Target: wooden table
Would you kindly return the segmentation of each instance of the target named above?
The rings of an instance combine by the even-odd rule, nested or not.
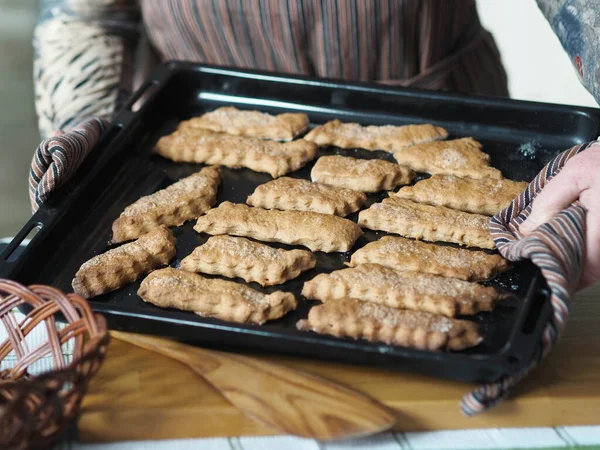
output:
[[[574,303],[566,334],[549,358],[518,387],[514,397],[486,414],[472,418],[463,417],[457,408],[460,397],[474,386],[468,384],[370,368],[277,357],[278,362],[331,379],[373,396],[394,409],[398,416],[397,430],[407,431],[496,427],[522,427],[600,424],[600,284],[579,294]],[[220,436],[266,435],[274,432],[256,424],[241,414],[205,382],[185,366],[170,359],[113,339],[105,363],[91,384],[84,400],[79,426],[81,440],[102,441]]]

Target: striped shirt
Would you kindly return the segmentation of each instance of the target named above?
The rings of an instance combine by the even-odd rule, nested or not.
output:
[[[474,0],[301,0],[189,0],[179,1],[145,0],[141,3],[144,24],[152,44],[162,59],[178,59],[232,66],[348,80],[373,81],[426,88],[507,96],[506,77],[492,38],[480,25]]]
[[[507,79],[492,37],[480,24],[474,0],[139,0],[45,0],[41,23],[36,28],[36,80],[37,108],[42,136],[49,136],[53,131],[71,126],[93,115],[109,116],[118,104],[132,89],[133,58],[140,23],[148,38],[153,54],[160,60],[183,60],[242,68],[250,68],[347,80],[374,81],[395,85],[487,95],[508,96]]]
[[[149,42],[152,53],[159,60],[175,59],[244,68],[251,68],[348,80],[373,81],[395,85],[487,95],[508,96],[507,81],[493,37],[480,25],[474,0],[42,0],[42,12],[35,36],[35,76],[36,104],[41,135],[47,137],[57,130],[71,127],[92,116],[109,117],[132,89],[135,76],[143,64],[134,64],[134,54],[142,29]],[[597,0],[536,0],[561,40],[582,80],[596,98],[600,98],[600,39],[600,8],[595,7]]]

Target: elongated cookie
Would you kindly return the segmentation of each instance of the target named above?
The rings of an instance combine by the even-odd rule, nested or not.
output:
[[[192,253],[181,261],[180,269],[191,272],[200,272],[225,276],[231,278],[239,277],[248,282],[256,282],[263,286],[269,286],[283,283],[298,276],[303,272],[315,267],[316,261],[314,256],[311,252],[296,249],[288,251],[274,248],[241,237],[223,236],[213,236],[204,244],[194,249]]]
[[[352,254],[349,266],[353,267],[363,264],[374,263],[394,269],[420,272],[471,281],[477,281],[490,279],[509,268],[509,262],[500,255],[491,255],[485,252],[426,243],[421,241],[391,236],[385,236],[380,239],[366,245]]]
[[[381,150],[393,152],[415,144],[443,139],[449,135],[445,129],[428,124],[420,125],[393,126],[389,125],[383,126],[362,126],[357,123],[344,123],[336,119],[314,129],[306,135],[305,139],[315,143],[320,146],[334,146],[344,148],[360,148],[368,150]]]
[[[501,179],[502,175],[500,171],[490,166],[490,156],[482,151],[482,144],[471,138],[463,138],[461,139],[438,142],[433,142],[411,146],[395,152],[394,156],[398,164],[408,167],[417,172],[424,172],[432,174],[438,174],[455,175],[461,177],[469,177],[478,179],[485,178]]]
[[[416,239],[422,239],[433,242],[438,241],[449,242],[469,246],[491,249],[496,248],[488,229],[489,217],[481,215],[462,212],[439,206],[426,205],[399,198],[385,198],[382,203],[377,203],[359,213],[358,224],[364,228],[385,231]]]
[[[254,111],[243,111],[233,107],[222,107],[210,112],[206,113],[199,117],[195,117],[180,123],[179,128],[201,128],[217,132],[223,132],[233,135],[244,136],[283,141],[290,141],[309,128],[309,120],[307,114],[297,113],[286,113],[275,115]]]
[[[226,321],[261,324],[267,321],[278,319],[297,307],[297,301],[292,293],[277,291],[267,295],[242,284],[218,279],[209,279],[197,274],[171,268],[165,268],[152,273],[143,280],[137,294],[145,301],[163,308],[173,308],[186,311],[191,311],[201,316],[218,318]]]
[[[77,272],[72,282],[74,292],[86,298],[97,296],[120,288],[135,281],[142,275],[167,264],[176,254],[175,239],[171,231],[166,226],[159,226],[136,240],[96,256],[83,264]]]
[[[250,207],[243,204],[235,204],[228,202],[223,202],[219,207],[211,210],[205,215],[199,218],[194,230],[214,235],[225,234],[250,237],[260,241],[277,242],[293,245],[302,245],[313,251],[334,252],[345,252],[350,250],[356,241],[363,233],[359,226],[350,220],[331,215],[300,211],[281,211]]]
[[[506,179],[482,178],[484,179],[463,178],[451,175],[433,175],[432,177],[418,182],[413,186],[402,187],[398,192],[389,194],[390,196],[438,206],[442,206],[467,212],[490,215],[494,215],[509,205],[515,197],[519,195],[527,186],[528,182],[518,182]]]
[[[221,181],[220,169],[216,167],[206,167],[200,171],[150,195],[141,198],[125,208],[122,214],[112,223],[112,243],[119,243],[136,238],[161,225],[174,226],[182,225],[185,221],[197,218],[214,205],[219,185]]]
[[[385,305],[394,308],[424,311],[451,317],[459,315],[471,315],[483,311],[491,311],[498,301],[507,297],[499,293],[493,288],[462,280],[415,272],[399,271],[375,264],[367,264],[351,268],[339,270],[326,274],[320,274],[303,285],[302,295],[309,299],[325,301],[343,298],[351,298]]]
[[[315,144],[302,139],[285,143],[273,141],[267,141],[256,138],[229,135],[199,128],[184,128],[177,130],[171,134],[160,138],[155,147],[155,151],[160,155],[176,162],[203,163],[214,165],[220,165],[232,168],[240,168],[245,167],[255,171],[268,173],[275,178],[299,169],[316,157],[317,148]]]
[[[460,350],[480,344],[482,337],[479,328],[474,322],[454,319],[421,311],[401,310],[378,304],[351,299],[337,299],[311,308],[307,320],[302,320],[297,323],[298,330],[312,331],[322,334],[359,339],[365,339],[372,342],[382,342],[387,344],[434,351],[443,349]]]
[[[282,177],[259,186],[247,200],[247,205],[269,209],[310,211],[341,216],[345,216],[359,210],[366,202],[368,197],[363,193],[349,189],[330,186],[301,179]]]
[[[392,189],[399,185],[409,184],[416,175],[413,171],[399,165],[378,159],[367,160],[334,155],[332,156],[324,156],[318,159],[311,172],[311,181],[363,192],[374,192]]]

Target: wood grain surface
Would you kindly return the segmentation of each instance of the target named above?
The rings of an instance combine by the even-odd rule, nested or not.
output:
[[[457,406],[461,396],[474,386],[468,384],[373,368],[278,357],[255,357],[260,361],[272,361],[324,377],[371,396],[393,409],[397,419],[396,429],[405,431],[499,427],[523,427],[569,425],[594,425],[600,422],[600,284],[578,294],[574,302],[566,333],[549,358],[518,386],[514,396],[488,413],[472,418],[462,416]],[[182,363],[118,340],[112,340],[105,363],[90,385],[88,394],[84,399],[79,425],[81,440],[104,441],[219,436],[264,435],[273,434],[272,430],[244,416],[210,385]]]
[[[395,422],[395,416],[390,409],[366,395],[320,377],[272,362],[236,354],[204,349],[157,337],[113,331],[112,337],[158,353],[181,362],[190,368],[210,384],[243,414],[275,432],[315,439],[322,441],[370,436],[391,429]]]

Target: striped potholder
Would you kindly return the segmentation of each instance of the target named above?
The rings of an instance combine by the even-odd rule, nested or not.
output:
[[[65,132],[46,139],[40,143],[34,154],[30,170],[29,181],[29,195],[33,212],[37,211],[55,189],[66,182],[75,172],[90,151],[97,143],[108,124],[107,120],[100,118],[93,117],[83,121],[75,127]]]
[[[545,329],[535,357],[529,367],[515,374],[503,377],[499,382],[483,385],[465,395],[460,404],[461,409],[465,415],[475,415],[492,407],[507,396],[513,387],[531,371],[550,351],[562,334],[569,314],[570,303],[579,281],[583,266],[586,210],[580,202],[576,201],[556,216],[549,222],[539,227],[527,237],[520,237],[519,227],[530,214],[533,199],[543,188],[563,167],[567,161],[577,154],[587,149],[592,143],[575,146],[561,154],[544,167],[523,193],[509,206],[491,219],[490,229],[496,245],[501,254],[509,260],[514,261],[528,259],[538,266],[547,282],[551,292],[550,300],[553,308],[553,314]]]

